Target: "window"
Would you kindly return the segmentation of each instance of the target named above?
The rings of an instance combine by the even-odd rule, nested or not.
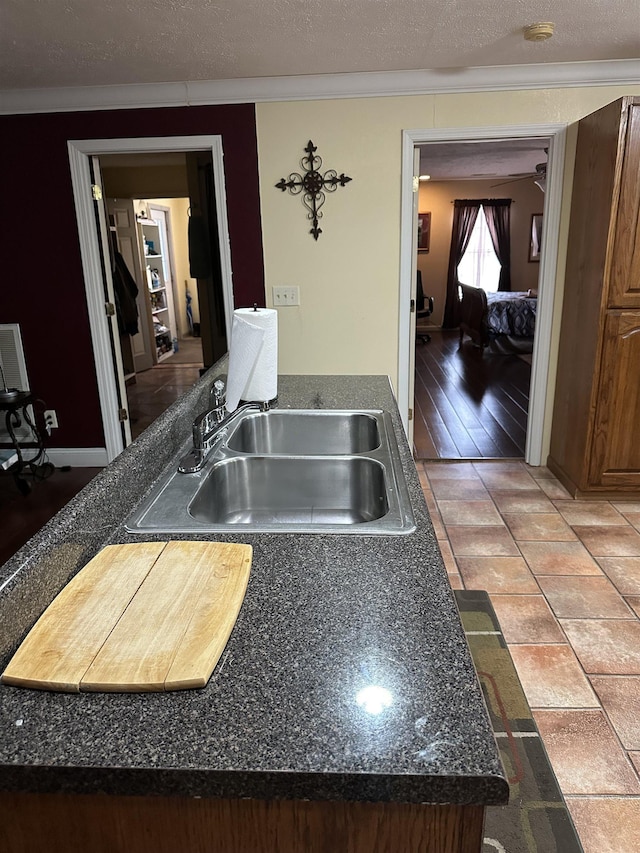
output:
[[[458,267],[458,281],[482,289],[488,292],[494,292],[498,290],[501,266],[495,253],[483,208],[481,208],[477,217],[468,246]]]

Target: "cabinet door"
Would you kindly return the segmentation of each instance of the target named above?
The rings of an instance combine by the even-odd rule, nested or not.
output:
[[[611,275],[609,291],[609,306],[621,308],[640,308],[640,98],[636,103],[630,104],[627,114],[627,123],[620,181],[620,192],[611,260]]]
[[[632,312],[609,312],[606,317],[603,340],[603,350],[593,435],[590,471],[590,482],[592,486],[613,487],[640,487],[640,311]]]

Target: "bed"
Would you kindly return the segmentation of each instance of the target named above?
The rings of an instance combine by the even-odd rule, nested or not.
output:
[[[494,352],[532,352],[537,306],[537,297],[532,291],[487,293],[484,290],[459,283],[460,317],[460,345],[466,335],[480,348],[490,347]]]

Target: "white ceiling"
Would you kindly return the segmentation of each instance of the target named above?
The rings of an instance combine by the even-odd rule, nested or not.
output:
[[[547,162],[548,139],[512,139],[487,142],[433,143],[420,146],[421,155],[420,164],[420,174],[429,175],[432,181],[457,180],[485,180],[496,178],[500,182],[510,177],[517,179],[530,174],[532,182],[536,172],[536,167]]]
[[[379,72],[607,60],[633,59],[640,57],[640,4],[635,0],[375,0],[2,0],[0,11],[0,90],[215,80],[361,72]],[[552,20],[557,34],[547,42],[525,42],[522,29],[530,23]]]

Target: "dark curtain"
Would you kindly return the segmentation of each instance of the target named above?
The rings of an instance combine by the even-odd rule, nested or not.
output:
[[[484,215],[487,223],[496,255],[501,265],[498,289],[500,291],[511,291],[510,214],[511,199],[493,199],[483,202]]]
[[[443,324],[443,328],[456,328],[459,324],[459,306],[457,269],[467,247],[481,206],[481,200],[455,200],[451,243],[447,281],[447,289]]]

